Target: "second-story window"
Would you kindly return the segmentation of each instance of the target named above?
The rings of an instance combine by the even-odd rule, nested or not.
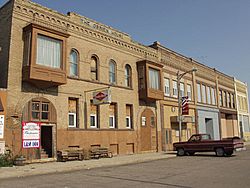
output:
[[[37,45],[36,60],[36,64],[45,66],[53,68],[61,68],[62,56],[62,41],[45,36],[38,34],[37,37]]]
[[[187,84],[187,95],[190,101],[191,99],[192,101],[192,89],[190,84]]]
[[[228,93],[227,98],[228,96],[228,107],[231,108],[232,108],[231,103],[231,93]]]
[[[211,104],[211,96],[210,87],[209,86],[205,87],[207,88],[207,103],[210,104]]]
[[[214,105],[216,104],[215,94],[215,92],[214,88],[211,88],[211,96],[212,102],[211,100],[213,106]]]
[[[232,108],[235,108],[235,97],[234,96],[236,95],[232,94]]]
[[[207,99],[206,90],[206,86],[204,85],[202,85],[202,102],[205,103],[206,103]]]
[[[164,95],[166,96],[170,96],[170,82],[168,78],[164,78]]]
[[[157,90],[160,90],[160,71],[152,68],[149,68],[149,88]]]
[[[201,86],[198,82],[197,84],[197,101],[200,102],[201,102]]]
[[[180,83],[180,97],[184,97],[185,93],[184,92],[184,83]]]
[[[130,87],[131,89],[132,85],[132,73],[130,65],[126,65],[125,68],[125,85],[126,87]]]
[[[92,56],[91,59],[91,79],[94,80],[98,80],[98,60],[96,56]]]
[[[228,92],[224,91],[224,107],[227,107],[228,103],[227,98],[227,93]]]
[[[177,81],[173,81],[173,97],[177,98],[178,96],[178,90],[177,85]]]
[[[222,90],[219,91],[219,93],[220,105],[222,108],[223,104],[223,101]]]
[[[112,84],[116,84],[116,64],[114,60],[110,60],[109,65],[109,83]]]
[[[70,54],[70,76],[78,76],[78,52],[76,50],[72,50]]]

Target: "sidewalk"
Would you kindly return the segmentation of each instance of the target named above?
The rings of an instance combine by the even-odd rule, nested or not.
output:
[[[88,160],[78,161],[56,162],[41,163],[31,164],[23,166],[5,167],[0,168],[0,179],[19,177],[23,177],[33,175],[37,175],[53,173],[64,172],[68,172],[76,170],[87,169],[102,167],[116,166],[128,164],[138,163],[156,160],[163,159],[172,158],[176,156],[176,154],[174,153],[166,153],[160,152],[162,153],[152,153],[138,154],[130,155],[118,156],[111,158],[105,158]]]

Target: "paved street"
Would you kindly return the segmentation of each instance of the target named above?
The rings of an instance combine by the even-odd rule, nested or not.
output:
[[[87,170],[86,169],[72,172],[51,174],[47,175],[39,175],[20,178],[15,178],[3,180],[0,181],[0,187],[8,188],[9,187],[37,187],[41,188],[50,187],[63,187],[67,188],[80,187],[141,187],[153,187],[186,188],[190,187],[205,188],[207,187],[212,188],[239,188],[250,187],[249,168],[250,170],[250,147],[248,146],[247,151],[238,152],[237,155],[230,157],[217,157],[212,153],[210,154],[181,157],[177,157],[142,163],[119,166],[113,167],[99,168]]]

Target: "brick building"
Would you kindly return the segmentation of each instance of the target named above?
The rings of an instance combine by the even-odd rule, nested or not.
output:
[[[215,138],[238,135],[235,101],[234,80],[230,77],[165,47],[156,42],[152,46],[147,46],[134,42],[129,35],[110,27],[80,15],[71,12],[65,15],[27,0],[10,0],[0,10],[0,25],[6,25],[0,28],[1,62],[0,88],[5,88],[4,111],[6,119],[4,126],[4,141],[6,146],[11,149],[14,154],[24,154],[28,160],[40,159],[46,153],[48,158],[55,159],[57,150],[69,147],[81,147],[86,149],[100,146],[109,148],[115,154],[125,154],[171,150],[173,142],[178,141],[180,134],[178,127],[178,108],[176,75],[178,71],[183,72],[196,67],[198,71],[187,74],[181,79],[180,86],[181,96],[188,96],[191,101],[189,105],[189,115],[183,116],[181,135],[182,140],[187,140],[190,135],[197,132],[204,133],[209,133]],[[24,149],[22,145],[22,122],[37,122],[41,124],[40,137],[41,147],[34,149]],[[111,93],[111,100],[107,104],[95,105],[96,98],[93,93]]]

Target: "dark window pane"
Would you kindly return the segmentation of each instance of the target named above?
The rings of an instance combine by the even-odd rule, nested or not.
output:
[[[44,120],[48,120],[49,114],[48,112],[42,112],[42,119]]]
[[[49,105],[47,103],[43,103],[42,106],[42,111],[49,111],[48,108]]]
[[[35,102],[33,102],[32,105],[32,111],[39,111],[39,103]]]
[[[39,119],[39,112],[32,112],[32,119]]]

